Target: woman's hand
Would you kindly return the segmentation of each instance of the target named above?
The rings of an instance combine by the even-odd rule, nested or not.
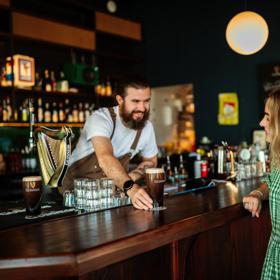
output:
[[[260,191],[254,190],[256,191],[252,191],[249,195],[244,197],[243,200],[243,204],[245,209],[252,213],[252,217],[259,217],[260,212],[262,207],[262,194]]]

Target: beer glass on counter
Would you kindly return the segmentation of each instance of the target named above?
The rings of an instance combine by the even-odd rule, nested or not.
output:
[[[22,184],[23,194],[26,206],[26,210],[27,214],[32,215],[40,214],[41,210],[41,203],[43,191],[42,184],[42,180],[41,176],[28,176],[22,178]]]
[[[153,201],[153,209],[151,210],[163,210],[167,208],[163,206],[164,188],[164,184],[166,180],[165,175],[164,169],[162,168],[147,168],[145,171],[145,182],[147,187],[147,191],[151,197]]]

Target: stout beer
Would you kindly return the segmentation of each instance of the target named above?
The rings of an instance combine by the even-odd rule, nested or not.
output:
[[[164,209],[163,204],[164,185],[165,181],[165,174],[163,169],[161,168],[147,168],[145,171],[145,181],[147,188],[147,190],[149,194],[153,200],[153,208],[157,210],[161,210]]]
[[[28,177],[23,177],[22,182],[23,194],[26,205],[26,210],[27,214],[39,214],[41,210],[42,189],[42,180],[41,176],[26,176]]]

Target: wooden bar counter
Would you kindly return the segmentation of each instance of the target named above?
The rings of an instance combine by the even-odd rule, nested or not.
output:
[[[257,181],[241,181],[237,186],[232,184],[221,184],[211,189],[198,192],[172,196],[165,199],[166,210],[157,212],[136,210],[132,206],[128,206],[84,215],[77,215],[48,221],[10,228],[0,231],[0,279],[133,279],[259,279],[271,228],[268,206],[267,201],[263,205],[263,209],[260,218],[252,218],[242,205],[242,197],[256,187]]]

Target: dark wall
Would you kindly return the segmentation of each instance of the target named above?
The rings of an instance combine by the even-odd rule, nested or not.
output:
[[[280,22],[280,4],[273,0],[263,1],[259,0],[247,2],[247,9],[260,13],[266,20],[269,26],[270,32],[267,44],[259,53],[249,56],[244,56],[234,53],[226,43],[225,32],[228,21],[235,15],[245,9],[245,1],[236,0],[220,1],[169,1],[165,3],[158,1],[150,1],[148,5],[141,1],[134,0],[134,15],[142,19],[146,59],[146,74],[151,81],[153,86],[159,86],[183,83],[193,83],[196,107],[195,121],[197,140],[206,135],[215,141],[226,140],[232,144],[237,144],[242,140],[251,141],[251,131],[258,127],[263,108],[263,102],[260,97],[260,84],[258,80],[258,70],[260,65],[280,61],[280,38],[279,34]],[[218,104],[218,94],[222,92],[237,92],[239,99],[239,113],[240,121],[238,126],[221,126],[217,124]]]

